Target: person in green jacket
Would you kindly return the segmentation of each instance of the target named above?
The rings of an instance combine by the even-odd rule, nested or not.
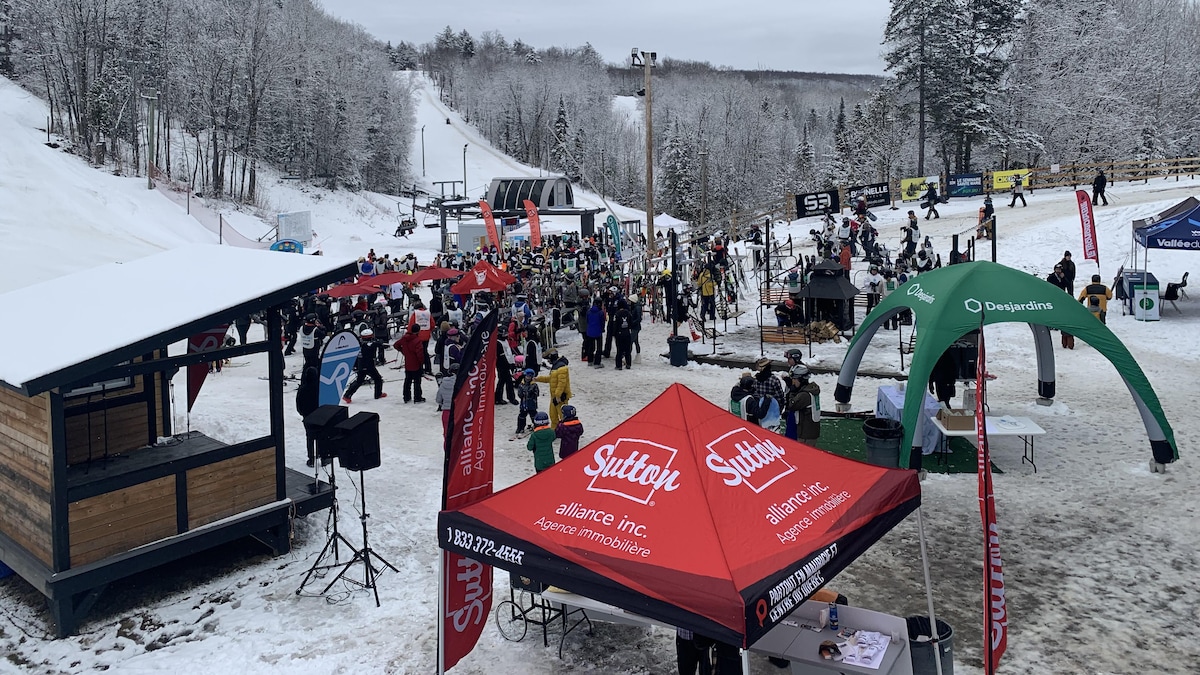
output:
[[[548,413],[539,410],[534,417],[534,429],[527,440],[527,449],[534,453],[534,465],[536,473],[552,467],[555,462],[553,444],[556,438],[555,430],[551,427]]]

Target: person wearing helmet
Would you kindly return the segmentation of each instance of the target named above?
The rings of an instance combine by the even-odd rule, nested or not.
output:
[[[632,319],[628,303],[621,297],[615,312],[611,316],[609,334],[615,341],[616,348],[615,365],[615,370],[630,369],[632,362]]]
[[[540,389],[537,383],[535,371],[531,368],[525,368],[520,375],[516,387],[516,392],[518,399],[518,415],[516,431],[511,440],[524,436],[526,428],[526,419],[532,420],[538,411],[538,399],[540,395]]]
[[[868,275],[865,277],[862,289],[866,294],[867,305],[866,312],[868,313],[880,302],[882,290],[885,283],[885,279],[880,273],[880,269],[878,265],[872,264],[869,269]]]
[[[1078,299],[1082,303],[1102,322],[1106,324],[1107,302],[1112,299],[1113,295],[1111,290],[1103,284],[1100,275],[1096,274],[1091,276],[1091,283],[1082,289]]]
[[[583,429],[581,422],[578,418],[575,406],[565,405],[562,410],[563,418],[555,430],[556,436],[559,440],[559,457],[564,460],[578,451]]]
[[[319,371],[321,350],[326,336],[326,332],[319,322],[318,315],[314,312],[306,315],[304,323],[298,334],[298,343],[301,348],[303,359],[303,368],[316,367]]]
[[[376,364],[385,346],[375,339],[373,329],[367,328],[362,331],[360,338],[360,352],[355,364],[355,377],[344,393],[343,400],[346,404],[352,403],[352,396],[368,378],[374,383],[374,399],[386,398],[387,394],[383,392],[383,379]]]
[[[554,429],[551,427],[549,415],[543,411],[538,411],[534,416],[534,428],[528,439],[526,446],[534,455],[534,467],[536,472],[540,472],[552,467],[555,462],[553,444],[556,437]]]
[[[569,360],[552,348],[547,352],[546,359],[552,363],[550,371],[547,375],[540,375],[535,378],[537,382],[549,383],[550,397],[549,418],[552,427],[556,427],[561,419],[561,408],[568,404],[573,395],[570,382]]]
[[[404,360],[405,376],[403,386],[403,402],[408,403],[412,401],[419,403],[425,402],[422,392],[422,384],[425,352],[419,336],[419,326],[411,325],[403,336],[394,344],[394,348],[399,351]]]
[[[437,410],[441,412],[444,434],[447,433],[450,421],[450,408],[452,400],[459,367],[459,363],[454,363],[449,365],[446,371],[446,375],[440,378],[435,398],[437,406]]]
[[[408,323],[409,327],[415,325],[419,327],[419,336],[421,341],[422,347],[426,354],[423,360],[424,364],[424,372],[432,375],[432,365],[428,353],[428,345],[432,335],[433,320],[431,312],[425,308],[424,304],[421,300],[417,300],[413,309],[410,313]]]
[[[802,362],[790,367],[785,377],[788,383],[788,387],[784,395],[784,435],[794,440],[811,441],[820,437],[820,404],[819,400],[820,390],[819,386],[811,382],[809,369]]]
[[[611,286],[604,297],[604,313],[606,322],[604,341],[603,358],[611,358],[618,328],[617,312],[628,305],[624,297],[618,290],[616,286]]]
[[[797,348],[792,348],[783,353],[789,369],[794,366],[802,363],[803,355],[803,351]]]
[[[640,298],[635,292],[628,296],[631,331],[631,341],[637,355],[633,358],[640,363],[640,356],[641,350],[639,337],[642,324],[643,314],[643,310]]]
[[[585,340],[582,347],[592,368],[603,368],[602,357],[603,340],[605,329],[605,314],[601,298],[597,297],[593,301],[591,307],[587,310],[585,324]]]
[[[755,403],[756,399],[755,394],[756,384],[753,376],[748,372],[744,372],[731,390],[729,409],[732,413],[756,425],[759,423],[758,411]]]
[[[285,333],[286,341],[284,356],[288,356],[294,354],[300,328],[303,324],[303,313],[300,303],[297,299],[293,299],[284,310]]]

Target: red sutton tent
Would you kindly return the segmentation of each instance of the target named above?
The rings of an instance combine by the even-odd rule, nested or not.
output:
[[[573,456],[520,483],[469,506],[439,514],[439,546],[490,565],[729,643],[748,647],[920,505],[920,486],[915,471],[878,467],[826,453],[750,424],[710,403],[682,385],[674,384],[638,413]]]
[[[451,287],[451,292],[460,295],[464,295],[479,291],[489,291],[496,292],[504,290],[511,284],[516,281],[516,277],[504,271],[497,268],[484,260],[480,260],[472,269],[466,272],[462,279]]]

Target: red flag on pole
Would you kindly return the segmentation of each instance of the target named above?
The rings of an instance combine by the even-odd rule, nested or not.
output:
[[[495,246],[499,252],[502,248],[494,216],[489,204],[484,200],[479,201],[482,216],[486,227],[486,231],[491,245]]]
[[[496,378],[498,312],[491,310],[476,329],[465,347],[452,398],[445,442],[445,460],[443,510],[464,507],[493,494],[493,458],[494,402],[492,384]],[[449,669],[474,648],[490,613],[492,594],[492,567],[461,555],[443,551],[441,589],[441,657],[439,673]]]
[[[984,534],[984,610],[985,674],[993,675],[1006,648],[1008,624],[1002,566],[1000,553],[986,425],[985,403],[986,373],[984,336],[981,328],[979,335],[979,349],[977,363],[976,404],[975,418],[977,431],[978,457],[979,502]]]
[[[531,244],[532,248],[539,248],[541,245],[541,238],[540,219],[536,205],[530,200],[527,199],[522,202],[525,209],[529,223]]]
[[[1098,247],[1092,206],[1088,193],[1083,190],[1076,190],[1076,196],[1081,222],[1084,258],[1096,261],[1099,267]]]
[[[190,337],[187,342],[188,354],[210,351],[221,346],[230,324],[226,323]],[[190,412],[208,373],[210,363],[201,363],[188,366],[187,377],[187,411]]]

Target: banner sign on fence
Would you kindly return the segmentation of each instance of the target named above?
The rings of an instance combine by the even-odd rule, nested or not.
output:
[[[852,203],[860,196],[865,196],[868,207],[890,206],[892,202],[889,182],[879,183],[849,187],[846,189],[848,202]]]
[[[947,196],[952,197],[963,197],[978,196],[983,194],[983,173],[969,173],[967,174],[953,174],[948,177],[948,185]]]
[[[901,200],[904,202],[911,202],[919,200],[924,196],[930,182],[936,185],[941,181],[937,175],[930,177],[918,177],[901,179],[900,186]]]
[[[1029,184],[1030,169],[1015,169],[1017,170],[997,171],[992,173],[993,190],[1000,192],[1011,190],[1019,175],[1023,186],[1027,188]]]
[[[801,194],[796,195],[796,210],[798,218],[814,217],[823,215],[827,213],[835,213],[841,210],[840,202],[837,190],[829,190],[820,192]]]

